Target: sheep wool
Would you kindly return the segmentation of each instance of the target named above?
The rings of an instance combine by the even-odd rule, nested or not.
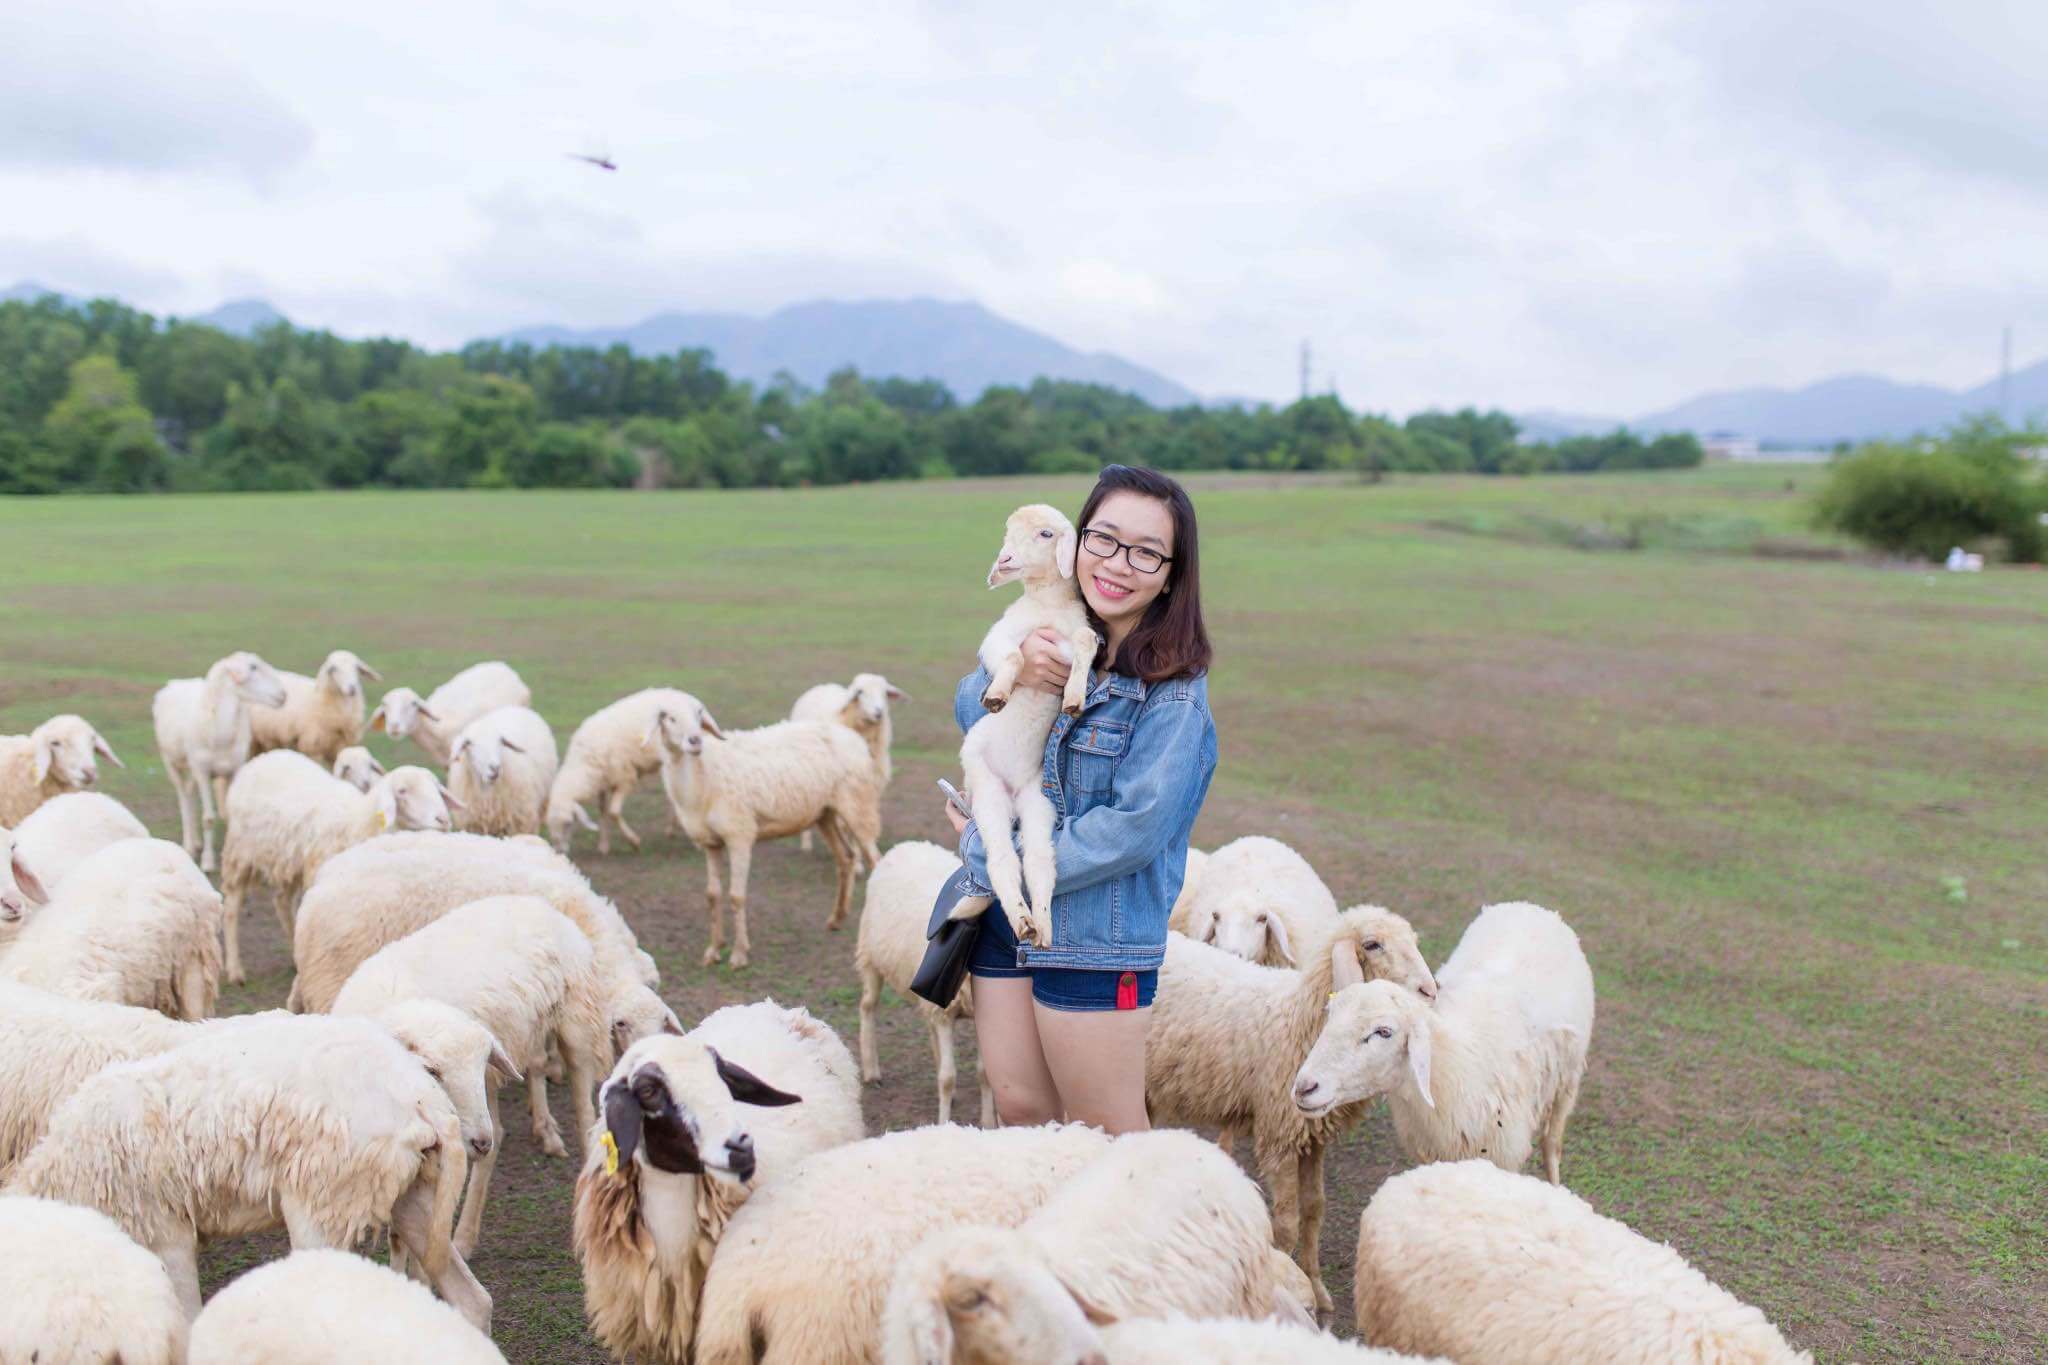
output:
[[[644,779],[660,772],[662,751],[650,736],[661,709],[697,705],[691,695],[674,688],[651,688],[635,692],[608,705],[588,717],[572,735],[548,795],[544,820],[548,836],[560,852],[568,853],[575,825],[597,832],[600,854],[610,853],[609,830],[593,819],[585,806],[595,806],[636,850],[641,847],[641,837],[624,821],[623,805]]]
[[[278,676],[284,686],[285,700],[281,706],[258,708],[251,712],[252,747],[255,753],[281,749],[297,750],[325,765],[333,765],[344,750],[359,744],[365,729],[364,676],[381,681],[382,675],[349,650],[331,651],[313,677],[279,670]]]
[[[243,1274],[212,1298],[192,1325],[188,1365],[414,1365],[505,1365],[505,1358],[486,1336],[413,1280],[360,1256],[340,1250],[302,1250]]]
[[[77,865],[106,846],[123,839],[150,837],[146,826],[118,801],[98,792],[72,792],[55,797],[38,808],[13,831],[15,852],[41,883],[46,892],[53,892]]]
[[[510,666],[500,661],[489,661],[462,670],[423,699],[409,686],[389,689],[368,721],[370,730],[385,730],[395,740],[412,738],[439,766],[447,767],[455,739],[470,722],[499,707],[527,707],[533,694]]]
[[[449,787],[457,798],[456,813],[459,826],[466,831],[492,835],[538,834],[559,763],[554,735],[543,718],[530,709],[522,706],[497,708],[471,722],[457,735],[448,760]]]
[[[1453,1365],[1449,1360],[1413,1356],[1351,1342],[1293,1324],[1269,1321],[1233,1321],[1177,1317],[1117,1322],[1101,1329],[1101,1342],[1107,1365]]]
[[[114,1221],[96,1210],[40,1198],[0,1196],[0,1263],[6,1264],[6,1291],[0,1294],[0,1360],[45,1365],[182,1365],[186,1361],[187,1319],[165,1267],[158,1258],[129,1238]]]
[[[124,767],[107,742],[87,721],[71,713],[49,718],[26,735],[0,736],[0,826],[17,826],[43,803],[67,792],[90,787],[98,781],[97,757],[102,756]]]
[[[1275,966],[1298,966],[1298,954],[1327,939],[1337,926],[1338,905],[1327,887],[1300,853],[1279,840],[1249,835],[1218,848],[1200,867],[1199,889],[1175,905],[1185,924],[1181,932],[1245,959]]]
[[[886,787],[892,776],[893,721],[890,709],[891,703],[908,699],[908,695],[877,673],[856,674],[850,684],[820,683],[804,691],[793,705],[788,718],[795,721],[826,721],[839,723],[861,736],[868,746],[881,786]],[[811,831],[806,829],[801,836],[800,847],[805,852],[811,851]]]
[[[182,844],[203,871],[214,871],[214,831],[217,807],[224,805],[228,781],[250,757],[253,749],[252,708],[281,706],[286,698],[285,686],[273,668],[256,654],[242,651],[215,661],[203,678],[172,679],[153,698],[152,713],[159,752],[179,801]]]

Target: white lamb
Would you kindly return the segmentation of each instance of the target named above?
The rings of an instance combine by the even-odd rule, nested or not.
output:
[[[1361,1338],[1397,1349],[1443,1353],[1467,1365],[1576,1365],[1587,1360],[1637,1365],[1682,1361],[1713,1365],[1810,1365],[1812,1356],[1794,1350],[1762,1313],[1713,1283],[1670,1247],[1652,1242],[1561,1187],[1502,1170],[1488,1161],[1428,1164],[1383,1182],[1361,1217],[1356,1257],[1355,1320]]]
[[[70,792],[43,804],[13,831],[15,853],[40,882],[46,893],[54,891],[77,865],[109,844],[125,839],[150,837],[147,828],[120,802],[99,792]]]
[[[385,775],[385,769],[366,748],[359,745],[345,748],[335,758],[332,768],[333,775],[360,790],[366,792],[377,778]]]
[[[545,818],[548,836],[559,852],[569,852],[575,825],[598,833],[600,855],[610,852],[609,832],[585,810],[586,803],[597,807],[636,850],[642,841],[624,820],[623,805],[643,779],[660,772],[662,748],[648,741],[658,713],[665,707],[679,710],[694,703],[688,694],[672,688],[649,688],[628,695],[592,714],[576,729],[569,742],[548,797]]]
[[[294,935],[295,978],[288,1006],[296,1011],[315,1012],[328,1010],[352,972],[377,950],[471,902],[502,895],[535,895],[573,921],[591,942],[596,970],[604,983],[607,1017],[616,1050],[655,1032],[683,1032],[678,1020],[651,988],[660,978],[621,914],[574,867],[540,840],[501,840],[478,835],[409,833],[379,836],[327,862],[301,902]]]
[[[1010,1228],[965,1226],[938,1232],[899,1264],[884,1312],[882,1356],[889,1365],[1004,1365],[1075,1360],[1101,1348],[1093,1325],[1172,1314],[1225,1318],[1276,1317],[1312,1327],[1313,1290],[1302,1272],[1274,1245],[1264,1196],[1228,1155],[1189,1131],[1164,1130],[1126,1134],[1022,1223]]]
[[[612,1065],[613,1049],[607,1022],[604,981],[597,975],[591,942],[573,922],[534,896],[496,896],[466,904],[378,950],[355,969],[332,1004],[332,1013],[378,1015],[401,1001],[432,998],[460,1009],[487,1027],[509,1055],[506,1079],[526,1084],[533,1135],[549,1156],[567,1156],[560,1131],[548,1106],[545,1074],[549,1040],[558,1038],[580,1134],[588,1132],[596,1120],[591,1095],[597,1080]],[[495,1146],[475,1161],[455,1244],[465,1258],[475,1252],[497,1151]],[[490,1126],[501,1145],[503,1136],[495,1084],[485,1092]]]
[[[91,787],[98,781],[97,756],[104,756],[118,767],[125,767],[104,738],[87,722],[77,715],[65,714],[48,719],[26,735],[0,736],[0,825],[17,826],[41,804],[64,793]]]
[[[586,1310],[596,1336],[621,1357],[683,1365],[689,1359],[700,1295],[714,1252],[736,1208],[814,1153],[860,1140],[865,1133],[853,1060],[833,1029],[804,1010],[766,1001],[718,1009],[683,1038],[651,1037],[628,1050],[604,1085],[604,1127],[593,1132],[577,1187],[575,1245],[584,1273]]]
[[[1381,907],[1357,906],[1342,913],[1338,933],[1310,952],[1300,970],[1264,967],[1170,932],[1146,1046],[1146,1100],[1155,1125],[1211,1125],[1251,1131],[1258,1173],[1272,1195],[1274,1239],[1315,1282],[1319,1315],[1333,1307],[1319,1269],[1319,1238],[1324,1209],[1323,1161],[1328,1144],[1364,1118],[1365,1103],[1348,1104],[1311,1120],[1295,1107],[1293,1092],[1296,1075],[1322,1028],[1331,990],[1368,972],[1420,993],[1434,993],[1436,987],[1406,919]]]
[[[197,1252],[201,1240],[285,1228],[295,1248],[352,1246],[367,1231],[389,1225],[394,1243],[416,1258],[442,1295],[480,1329],[488,1330],[491,1300],[448,1241],[467,1162],[459,1118],[443,1086],[390,1033],[367,1019],[288,1019],[209,1034],[156,1057],[109,1066],[86,1081],[52,1116],[47,1134],[14,1170],[5,1190],[97,1206],[164,1261],[189,1319],[199,1311]]]
[[[296,750],[326,765],[333,764],[344,749],[359,745],[364,732],[365,716],[363,676],[382,681],[382,675],[347,649],[331,651],[313,677],[282,671],[278,673],[287,697],[280,707],[259,709],[251,715],[253,751],[258,753],[281,749]]]
[[[408,1277],[345,1250],[303,1250],[245,1273],[210,1299],[191,1327],[189,1365],[416,1365],[506,1365],[506,1359],[485,1335]]]
[[[453,799],[427,769],[405,765],[376,780],[366,792],[360,792],[307,756],[291,749],[257,755],[236,774],[223,804],[229,827],[221,850],[227,979],[235,984],[245,980],[239,950],[239,917],[245,897],[260,883],[270,886],[279,923],[289,944],[297,904],[321,864],[346,849],[391,829],[448,830]]]
[[[1260,835],[1236,839],[1216,850],[1200,868],[1199,889],[1188,900],[1181,932],[1248,960],[1274,966],[1297,966],[1297,945],[1312,945],[1327,939],[1338,921],[1338,905],[1327,887],[1303,857],[1287,844]]]
[[[107,846],[81,862],[32,917],[0,960],[0,977],[80,998],[146,1006],[179,1018],[198,1019],[211,1014],[219,986],[221,898],[178,845],[155,839],[126,839]]]
[[[1109,1325],[1100,1331],[1104,1365],[1454,1365],[1451,1361],[1433,1357],[1427,1359],[1362,1345],[1290,1323],[1271,1321],[1231,1321],[1177,1317],[1162,1319],[1139,1319]]]
[[[857,673],[849,684],[821,683],[806,690],[793,705],[788,719],[799,721],[835,721],[860,734],[868,745],[882,786],[886,787],[892,776],[891,746],[894,734],[890,703],[909,699],[907,694],[877,673]],[[812,849],[811,831],[806,829],[800,838],[800,847],[805,853]]]
[[[1554,912],[1528,903],[1504,903],[1482,909],[1436,976],[1439,990],[1433,1005],[1383,981],[1340,985],[1330,1004],[1321,1036],[1302,1064],[1293,1091],[1296,1106],[1310,1119],[1386,1094],[1401,1148],[1412,1159],[1423,1163],[1484,1157],[1506,1170],[1520,1170],[1540,1141],[1547,1179],[1558,1184],[1564,1132],[1582,1080],[1594,1019],[1594,981],[1576,935]]]
[[[1019,507],[1007,520],[1003,545],[986,579],[990,588],[1021,580],[1025,590],[984,637],[978,656],[992,677],[981,699],[990,712],[971,727],[960,751],[968,801],[986,849],[989,881],[1020,942],[1052,943],[1050,911],[1056,875],[1052,835],[1058,812],[1041,790],[1045,745],[1058,714],[1078,715],[1083,706],[1097,642],[1075,579],[1077,532],[1065,515],[1043,503]],[[1015,689],[1025,640],[1042,627],[1057,632],[1071,671],[1062,696],[1037,688]],[[967,919],[987,910],[988,897],[963,897],[949,915]],[[1009,835],[1014,824],[1024,853],[1021,859]]]
[[[727,1225],[705,1281],[698,1319],[695,1365],[867,1365],[877,1359],[884,1302],[896,1264],[936,1230],[968,1223],[1010,1228],[1023,1221],[1106,1151],[1110,1140],[1095,1128],[1073,1125],[985,1130],[943,1125],[898,1132],[816,1153],[755,1192]]]
[[[156,693],[152,707],[158,747],[179,802],[183,844],[188,855],[198,859],[203,872],[215,869],[213,837],[217,805],[224,805],[227,783],[252,754],[252,707],[279,707],[287,697],[283,683],[271,666],[256,655],[244,650],[214,662],[204,678],[174,679]],[[195,829],[195,795],[200,818]]]
[[[449,786],[459,801],[456,807],[460,827],[469,832],[497,835],[538,834],[558,767],[557,745],[547,722],[535,712],[525,707],[500,707],[471,722],[457,736],[448,761]]]
[[[96,1210],[41,1198],[0,1196],[0,1265],[5,1265],[6,1287],[0,1294],[0,1361],[25,1365],[185,1365],[188,1323],[169,1275],[160,1259],[134,1242],[114,1221]]]
[[[47,901],[49,892],[20,853],[13,832],[0,826],[0,959],[4,959],[6,949],[33,910]]]
[[[386,731],[394,740],[413,739],[439,765],[447,767],[454,740],[470,722],[499,707],[531,705],[532,692],[508,664],[494,661],[473,665],[450,678],[423,701],[415,690],[404,686],[388,690],[369,720],[369,729]]]
[[[911,994],[909,988],[928,944],[926,933],[934,903],[949,878],[961,867],[954,852],[925,841],[907,841],[893,846],[873,869],[867,884],[856,941],[855,962],[860,975],[859,1038],[863,1080],[874,1084],[882,1079],[877,1038],[877,1009],[884,983],[915,1006],[926,1024],[935,1058],[939,1123],[950,1122],[956,1082],[954,1021],[973,1017],[972,981],[964,983],[945,1011]],[[983,1079],[980,1123],[985,1128],[995,1127],[993,1090]]]
[[[720,852],[729,856],[734,930],[732,966],[743,967],[749,962],[747,895],[753,846],[760,840],[791,836],[815,825],[821,829],[837,863],[837,890],[827,929],[838,929],[851,906],[853,883],[864,858],[869,868],[879,862],[880,786],[869,752],[858,736],[834,722],[787,722],[726,734],[693,698],[682,710],[660,709],[651,736],[663,747],[663,785],[679,823],[705,854],[710,937],[702,961],[707,966],[717,963],[725,943],[719,870]]]

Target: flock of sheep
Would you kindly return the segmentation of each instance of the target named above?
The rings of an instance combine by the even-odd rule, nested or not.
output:
[[[592,1330],[619,1359],[648,1362],[1132,1363],[1173,1361],[1754,1362],[1801,1360],[1772,1325],[1665,1248],[1598,1214],[1559,1184],[1562,1149],[1594,1026],[1594,981],[1576,934],[1552,911],[1519,902],[1485,907],[1433,973],[1407,920],[1376,905],[1342,909],[1310,865],[1283,842],[1251,836],[1190,858],[1153,1009],[1146,1070],[1153,1132],[1111,1138],[1084,1125],[998,1128],[985,1086],[979,1128],[953,1124],[955,1019],[973,1014],[971,989],[944,1012],[920,1001],[936,1056],[938,1124],[868,1137],[860,1090],[881,1075],[875,1023],[885,984],[905,996],[954,853],[925,841],[878,848],[897,689],[873,673],[807,691],[787,722],[727,732],[690,693],[652,688],[607,705],[577,728],[563,754],[510,666],[479,663],[426,696],[394,687],[366,717],[363,660],[337,650],[308,678],[239,652],[157,694],[156,738],[182,810],[182,843],[163,842],[94,785],[111,746],[76,715],[0,741],[0,1262],[0,1362],[493,1362],[490,1292],[472,1275],[508,1083],[525,1086],[533,1135],[549,1156],[568,1155],[546,1093],[551,1078],[569,1088],[582,1151],[572,1234]],[[567,856],[578,828],[641,845],[622,815],[627,794],[658,772],[676,825],[705,852],[710,964],[725,951],[723,900],[732,903],[732,963],[746,965],[748,876],[755,842],[817,832],[838,863],[835,927],[867,875],[854,957],[861,984],[859,1061],[821,1019],[770,1001],[720,1009],[685,1031],[627,920]],[[1360,1219],[1354,1293],[1358,1343],[1319,1331],[1334,1307],[1320,1271],[1324,1155],[1383,1095],[1409,1169],[1382,1184]],[[212,1018],[221,976],[241,981],[238,914],[256,887],[268,886],[297,969],[285,1010]],[[199,1302],[199,1245],[279,1228],[294,1250]],[[383,770],[360,744],[366,726],[415,743],[433,765]],[[390,1267],[351,1253],[382,1234]],[[1233,1158],[1249,1136],[1257,1182]]]

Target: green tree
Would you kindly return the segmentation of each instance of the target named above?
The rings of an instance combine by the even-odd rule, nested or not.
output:
[[[94,354],[77,361],[70,369],[68,390],[43,422],[44,442],[64,485],[114,492],[145,491],[165,486],[167,470],[163,449],[150,414],[139,400],[136,379],[110,355]]]
[[[434,446],[432,480],[437,486],[504,485],[511,483],[510,470],[521,465],[534,438],[538,407],[533,391],[524,382],[495,375],[483,375],[470,378],[451,392],[452,408]]]

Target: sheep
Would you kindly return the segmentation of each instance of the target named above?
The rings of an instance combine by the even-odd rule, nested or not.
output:
[[[705,855],[710,936],[702,960],[707,967],[718,962],[724,943],[719,864],[721,850],[729,856],[734,930],[732,966],[745,967],[750,958],[746,892],[755,842],[795,834],[816,824],[822,829],[837,864],[837,890],[827,929],[838,929],[850,908],[853,883],[863,856],[870,868],[879,862],[880,786],[870,755],[856,734],[833,722],[785,722],[728,735],[693,697],[687,707],[659,709],[650,736],[661,744],[663,785],[677,819]]]
[[[1671,1247],[1650,1241],[1563,1188],[1476,1159],[1425,1165],[1385,1180],[1360,1216],[1354,1297],[1357,1331],[1369,1342],[1402,1350],[1438,1352],[1470,1365],[1559,1365],[1593,1360],[1639,1365],[1684,1361],[1755,1365],[1811,1365],[1812,1355],[1795,1351],[1762,1313],[1712,1282]]]
[[[1300,1270],[1271,1243],[1271,1224],[1262,1194],[1231,1158],[1193,1133],[1163,1129],[1115,1138],[1108,1152],[1071,1179],[1015,1228],[957,1227],[934,1234],[899,1264],[884,1310],[882,1358],[892,1365],[982,1365],[1062,1359],[1061,1344],[1093,1345],[1091,1324],[1176,1313],[1212,1317],[1277,1317],[1312,1327],[1313,1290]]]
[[[644,778],[659,773],[661,750],[647,741],[657,713],[664,706],[679,708],[692,704],[688,694],[672,688],[648,688],[631,694],[594,712],[573,733],[549,793],[544,820],[548,836],[558,851],[568,853],[576,824],[598,833],[600,855],[610,852],[609,832],[584,809],[585,802],[597,807],[637,851],[642,841],[623,818],[623,804]]]
[[[805,1011],[764,1001],[717,1010],[683,1038],[651,1037],[629,1048],[604,1085],[604,1126],[593,1131],[577,1187],[574,1243],[584,1274],[586,1311],[595,1335],[620,1356],[681,1364],[688,1361],[705,1274],[728,1223],[742,1203],[814,1153],[858,1141],[865,1135],[853,1060],[834,1030]]]
[[[556,743],[547,722],[535,712],[524,707],[500,707],[466,725],[455,740],[447,766],[450,788],[459,799],[457,820],[464,831],[492,835],[538,834],[558,765]]]
[[[6,1291],[0,1294],[0,1361],[54,1365],[185,1365],[188,1321],[163,1262],[133,1241],[112,1219],[95,1210],[41,1198],[0,1196],[0,1264],[6,1265]]]
[[[1181,932],[1244,958],[1272,966],[1297,966],[1296,945],[1311,945],[1325,940],[1337,924],[1338,909],[1334,897],[1304,858],[1287,844],[1261,835],[1234,840],[1215,851],[1202,866],[1198,890],[1187,899]]]
[[[525,707],[531,704],[532,692],[508,664],[494,661],[473,665],[450,678],[423,701],[413,689],[401,686],[387,691],[368,721],[370,730],[385,730],[394,740],[413,739],[440,767],[448,766],[453,741],[470,722],[499,707]]]
[[[915,1004],[928,1029],[936,1064],[939,1123],[950,1122],[956,1081],[954,1024],[957,1019],[974,1017],[972,985],[968,982],[945,1010],[910,995],[909,987],[928,944],[926,933],[933,905],[946,883],[961,865],[954,852],[925,841],[907,841],[891,847],[869,876],[857,934],[855,960],[860,977],[859,1040],[863,1081],[875,1083],[882,1079],[876,1035],[877,1008],[884,983]],[[981,1126],[995,1127],[993,1091],[984,1078],[982,1086]]]
[[[287,944],[291,941],[295,908],[318,868],[333,855],[389,829],[448,830],[453,799],[426,768],[399,766],[362,793],[295,750],[279,750],[254,757],[231,781],[223,806],[229,826],[221,854],[227,980],[238,984],[245,979],[239,951],[239,917],[244,899],[259,882],[271,886],[275,910]]]
[[[377,778],[385,775],[385,769],[365,747],[358,745],[344,748],[336,757],[332,766],[332,775],[347,782],[360,791],[367,792]]]
[[[241,1275],[212,1298],[191,1326],[189,1365],[354,1365],[372,1360],[380,1365],[507,1365],[490,1339],[408,1277],[344,1250],[301,1250]]]
[[[992,677],[981,699],[990,712],[970,729],[960,750],[968,801],[986,849],[988,881],[1020,942],[1052,943],[1050,908],[1056,877],[1052,832],[1059,813],[1041,789],[1045,746],[1058,714],[1078,715],[1084,705],[1090,666],[1098,645],[1075,579],[1077,532],[1065,515],[1045,504],[1017,508],[1007,520],[1002,548],[987,577],[989,588],[1020,580],[1025,590],[984,637],[978,655]],[[1048,626],[1060,636],[1070,672],[1062,697],[1034,688],[1014,692],[1025,639]],[[989,897],[963,896],[949,913],[951,919],[969,918],[987,911]],[[1023,853],[1021,858],[1009,835],[1014,824]]]
[[[809,688],[793,703],[788,719],[798,721],[835,721],[860,734],[868,744],[882,787],[886,787],[892,776],[891,750],[893,731],[890,703],[909,699],[907,694],[877,673],[857,673],[849,684],[822,683]],[[807,828],[800,837],[800,849],[807,854],[812,849],[811,831]]]
[[[103,848],[80,863],[25,926],[0,961],[0,977],[80,998],[146,1006],[186,1020],[211,1014],[219,987],[221,898],[178,845],[155,839],[125,839]]]
[[[146,826],[118,801],[99,792],[77,792],[61,795],[43,804],[13,831],[15,853],[34,875],[46,893],[54,892],[71,870],[101,848],[124,839],[150,837]]]
[[[884,1303],[896,1264],[934,1231],[967,1222],[1007,1228],[1022,1222],[1108,1149],[1110,1139],[1093,1127],[1073,1124],[984,1130],[944,1125],[901,1131],[816,1153],[756,1191],[727,1224],[705,1280],[698,1318],[696,1365],[859,1365],[876,1359]]]
[[[93,787],[98,779],[97,757],[103,756],[118,767],[126,768],[105,739],[87,722],[75,714],[60,714],[44,722],[25,735],[0,736],[0,825],[17,826],[41,804],[63,793]]]
[[[348,650],[331,651],[313,677],[282,671],[278,672],[287,697],[281,706],[251,712],[253,753],[285,749],[295,750],[325,765],[332,765],[344,749],[359,745],[365,726],[363,676],[382,681],[382,674]]]
[[[1520,1170],[1540,1141],[1547,1178],[1558,1184],[1565,1128],[1582,1079],[1594,1020],[1594,981],[1576,935],[1555,912],[1524,902],[1484,907],[1436,976],[1439,992],[1433,1005],[1385,982],[1341,984],[1330,1002],[1321,1035],[1301,1065],[1294,1088],[1295,1105],[1312,1120],[1338,1106],[1361,1104],[1385,1093],[1403,1152],[1420,1163],[1485,1157],[1506,1170]]]
[[[96,1073],[58,1107],[43,1138],[15,1168],[4,1189],[98,1207],[165,1262],[188,1320],[199,1311],[197,1252],[201,1239],[248,1235],[283,1225],[295,1248],[353,1245],[368,1229],[389,1225],[394,1244],[416,1258],[440,1294],[482,1330],[489,1330],[490,1298],[448,1241],[467,1162],[460,1121],[446,1090],[387,1030],[366,1019],[289,1019],[208,1034],[158,1056],[114,1064]]]
[[[33,907],[46,903],[49,893],[19,852],[13,832],[0,826],[0,960]]]
[[[1216,1125],[1251,1131],[1259,1174],[1272,1196],[1275,1244],[1292,1255],[1315,1284],[1319,1317],[1333,1307],[1319,1267],[1319,1241],[1323,1210],[1323,1160],[1327,1145],[1363,1117],[1365,1105],[1358,1102],[1310,1120],[1293,1103],[1294,1078],[1322,1027],[1328,998],[1336,983],[1370,972],[1428,996],[1437,989],[1407,920],[1383,907],[1357,906],[1343,912],[1337,932],[1308,954],[1301,970],[1262,967],[1170,931],[1146,1046],[1146,1100],[1154,1125]]]
[[[414,999],[440,1000],[478,1019],[504,1047],[509,1062],[506,1078],[527,1086],[532,1132],[547,1156],[568,1155],[547,1102],[545,1073],[549,1038],[559,1039],[580,1134],[595,1124],[592,1088],[612,1064],[613,1050],[607,1023],[604,983],[596,972],[591,944],[577,925],[534,896],[496,896],[468,903],[378,950],[356,968],[332,1003],[332,1013],[376,1015],[396,1003]],[[495,1146],[473,1163],[468,1194],[454,1240],[465,1258],[475,1252],[496,1155]],[[502,1143],[496,1088],[485,1095],[491,1129]]]
[[[591,942],[596,970],[604,984],[607,1018],[618,1051],[650,1033],[684,1031],[673,1013],[653,991],[659,975],[614,904],[598,895],[579,871],[540,840],[503,840],[468,834],[411,833],[379,836],[326,862],[301,902],[294,932],[295,978],[288,1007],[304,1013],[328,1010],[351,973],[374,952],[461,906],[494,895],[536,895],[574,922]]]
[[[154,695],[153,715],[157,744],[179,802],[183,844],[188,855],[198,859],[201,871],[215,871],[213,839],[217,804],[224,805],[227,783],[253,752],[251,708],[281,706],[287,698],[283,683],[268,663],[246,650],[224,657],[211,666],[204,678],[173,679]],[[199,828],[195,829],[194,808],[195,788],[200,816]]]
[[[1453,1365],[1447,1360],[1412,1356],[1350,1342],[1289,1323],[1270,1321],[1198,1320],[1178,1317],[1162,1319],[1139,1319],[1109,1325],[1100,1331],[1104,1365]]]
[[[1190,845],[1185,858],[1182,884],[1169,914],[1169,929],[1200,939],[1204,934],[1190,932],[1189,917],[1193,907],[1203,871],[1210,855]]]

